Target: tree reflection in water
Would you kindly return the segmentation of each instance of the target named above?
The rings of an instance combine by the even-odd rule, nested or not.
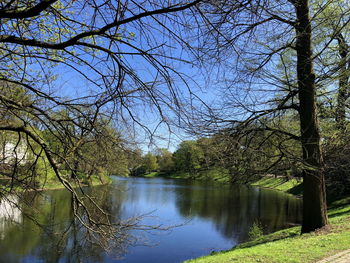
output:
[[[0,233],[1,240],[0,251],[1,259],[5,262],[21,262],[23,257],[41,259],[45,262],[86,262],[86,260],[93,262],[103,262],[104,253],[107,246],[114,249],[110,251],[116,257],[124,254],[128,245],[132,244],[134,240],[128,231],[135,225],[137,218],[133,219],[129,219],[129,225],[124,221],[119,230],[119,239],[114,239],[113,244],[104,244],[111,241],[98,234],[92,235],[86,228],[73,214],[71,195],[67,190],[54,190],[38,194],[33,192],[26,193],[22,198],[22,202],[18,204],[18,198],[3,199],[0,204]],[[113,191],[113,186],[104,186],[100,187],[87,188],[86,190],[95,203],[102,207],[108,214],[103,213],[95,206],[91,205],[90,209],[92,217],[104,218],[107,227],[110,223],[117,223],[121,219],[120,210],[118,205],[113,205],[111,198],[113,193],[114,200],[119,199],[119,203],[123,197],[124,191]],[[79,214],[83,218],[87,215]],[[87,211],[82,209],[80,212]]]
[[[188,187],[176,188],[177,195],[176,204],[179,211],[184,217],[193,217],[195,216],[210,220],[220,232],[228,238],[235,238],[240,243],[248,240],[248,233],[253,223],[257,221],[262,224],[265,233],[270,233],[280,229],[286,228],[292,224],[300,223],[301,217],[301,201],[297,199],[276,191],[265,189],[256,188],[239,185],[210,187],[210,182],[207,186],[200,182],[192,182],[192,187]]]
[[[255,221],[259,221],[266,233],[281,229],[292,223],[300,223],[302,201],[278,192],[242,186],[225,186],[202,182],[163,179],[127,178],[118,178],[113,185],[89,188],[84,189],[96,204],[108,212],[103,214],[97,206],[89,207],[90,217],[102,219],[107,225],[132,218],[120,227],[118,237],[111,242],[103,236],[93,235],[82,224],[73,214],[71,196],[68,191],[59,190],[37,193],[29,192],[21,199],[12,198],[12,206],[3,199],[0,204],[0,212],[9,208],[8,218],[2,213],[0,217],[0,254],[1,262],[11,263],[26,262],[114,262],[117,257],[128,263],[151,262],[156,263],[172,261],[177,262],[207,254],[214,250],[227,249],[240,242],[247,240],[249,230]],[[158,224],[170,226],[186,222],[191,219],[189,224],[176,228],[169,232],[164,232],[157,229],[150,231],[142,231]],[[115,247],[108,255],[102,247]],[[153,212],[149,217],[138,217]],[[84,210],[79,210],[84,220]],[[152,246],[134,246],[139,244]],[[140,227],[135,230],[135,223]]]

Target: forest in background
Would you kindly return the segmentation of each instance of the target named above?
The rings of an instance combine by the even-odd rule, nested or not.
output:
[[[235,133],[235,131],[225,130],[211,137],[200,138],[196,140],[190,140],[181,142],[173,153],[165,149],[160,149],[138,156],[138,165],[130,169],[130,176],[144,176],[149,177],[158,176],[174,178],[180,178],[217,181],[227,183],[239,183],[248,184],[264,176],[281,177],[287,180],[295,179],[302,180],[302,161],[300,157],[301,149],[299,144],[287,135],[281,135],[273,131],[266,131],[263,126],[259,129],[258,123],[247,134]],[[331,109],[323,109],[328,111],[329,117],[321,119],[321,128],[323,132],[322,144],[325,154],[325,170],[327,190],[332,197],[347,195],[350,190],[350,164],[349,155],[350,139],[348,135],[338,130],[336,120],[332,118]],[[289,117],[280,122],[289,126],[289,130],[297,134],[298,126],[297,117]]]

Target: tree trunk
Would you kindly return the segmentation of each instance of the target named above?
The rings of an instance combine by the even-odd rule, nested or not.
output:
[[[339,68],[339,87],[337,96],[336,117],[335,115],[337,126],[337,128],[342,131],[344,131],[346,127],[346,115],[345,113],[346,101],[348,94],[348,75],[347,63],[348,51],[348,47],[342,34],[340,32],[336,38],[338,41],[339,53],[340,57]]]
[[[301,141],[303,152],[303,161],[304,165],[303,170],[304,183],[303,206],[303,212],[302,233],[310,232],[324,226],[328,223],[325,186],[323,167],[323,161],[320,143],[320,137],[317,116],[317,112],[315,88],[315,77],[313,69],[311,42],[311,27],[309,13],[308,0],[294,0],[297,15],[296,32],[297,68],[300,107],[299,110],[301,134]]]

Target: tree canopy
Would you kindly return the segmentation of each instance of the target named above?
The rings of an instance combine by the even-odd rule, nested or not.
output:
[[[81,175],[88,176],[110,172],[126,173],[128,166],[126,156],[131,155],[132,147],[126,145],[124,138],[129,138],[135,125],[142,128],[152,137],[153,128],[146,125],[141,117],[143,108],[153,111],[158,115],[157,122],[166,122],[165,111],[179,109],[178,91],[170,80],[176,72],[169,65],[176,59],[166,52],[168,48],[163,39],[155,37],[159,32],[178,42],[167,27],[168,22],[172,19],[172,14],[195,6],[199,1],[181,1],[169,2],[149,1],[145,2],[104,0],[100,1],[48,0],[25,1],[19,0],[9,0],[0,2],[0,79],[1,83],[0,104],[0,131],[9,134],[18,141],[27,145],[29,159],[23,166],[18,159],[7,168],[12,179],[9,187],[1,188],[1,196],[17,193],[15,183],[26,189],[36,188],[37,177],[43,178],[42,169],[48,171],[71,192],[73,204],[72,208],[75,216],[91,235],[100,236],[108,241],[114,238],[121,229],[122,222],[111,220],[106,211],[86,195],[81,186]],[[32,172],[24,180],[18,172],[19,167]],[[98,219],[91,214],[95,208],[103,215]],[[109,242],[100,242],[102,246]]]

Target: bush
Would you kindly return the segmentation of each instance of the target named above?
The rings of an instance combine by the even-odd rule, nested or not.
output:
[[[327,188],[328,193],[332,195],[342,196],[350,192],[350,137],[346,134],[342,135],[336,135],[329,139],[327,143],[324,148],[325,150],[325,176]]]
[[[251,241],[255,240],[262,236],[263,234],[263,228],[260,222],[259,221],[255,221],[251,227],[248,233],[249,239]]]

